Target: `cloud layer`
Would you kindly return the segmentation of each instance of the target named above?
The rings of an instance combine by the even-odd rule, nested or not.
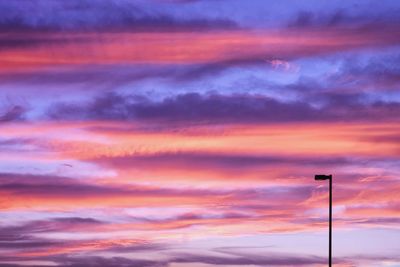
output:
[[[0,2],[0,218],[0,266],[138,266],[142,267],[259,266],[326,266],[328,184],[314,181],[313,176],[318,173],[333,174],[334,262],[336,266],[396,266],[400,260],[395,252],[399,251],[400,97],[400,36],[399,3],[395,1],[329,1],[203,0],[97,0],[21,0]]]

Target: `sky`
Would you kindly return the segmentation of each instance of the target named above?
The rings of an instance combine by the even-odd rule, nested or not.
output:
[[[238,0],[0,0],[0,266],[131,267],[195,267],[326,266],[328,254],[328,182],[314,180],[314,174],[333,174],[333,260],[336,267],[365,266],[400,266],[400,15],[400,2],[396,0],[298,1]]]

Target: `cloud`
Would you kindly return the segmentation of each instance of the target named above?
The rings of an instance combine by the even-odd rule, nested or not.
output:
[[[98,184],[86,182],[82,182],[76,179],[55,176],[1,173],[0,176],[1,208],[10,209],[29,206],[32,208],[53,208],[70,210],[71,208],[84,207],[134,207],[151,206],[200,205],[205,205],[209,203],[228,201],[232,199],[239,199],[245,196],[251,196],[255,198],[264,198],[264,192],[256,190],[211,189],[193,188],[181,188],[149,186],[134,184],[129,185],[123,184]],[[29,199],[29,204],[26,203],[27,199]],[[57,222],[51,225],[57,225]]]
[[[3,233],[3,229],[0,229],[2,236],[2,241],[0,241],[0,251],[11,250],[24,250],[37,249],[48,248],[52,247],[61,246],[66,243],[61,240],[53,240],[40,238],[36,238],[31,236],[13,235],[8,232]]]
[[[220,191],[194,190],[171,189],[145,186],[132,186],[128,187],[124,186],[105,186],[81,181],[77,179],[57,176],[45,175],[18,174],[8,173],[0,173],[0,191],[7,195],[11,194],[15,196],[34,196],[45,199],[51,197],[56,199],[65,197],[72,199],[78,197],[83,197],[87,198],[94,197],[142,197],[163,197],[191,196],[210,195],[217,195]]]
[[[106,93],[87,103],[77,104],[60,103],[52,106],[48,113],[50,118],[60,120],[104,120],[143,121],[177,123],[183,122],[200,123],[266,123],[289,122],[336,121],[371,121],[375,120],[384,121],[397,120],[400,109],[400,102],[386,102],[378,101],[370,103],[361,102],[358,95],[323,95],[326,105],[318,109],[304,101],[282,102],[266,96],[243,94],[232,95],[188,93],[166,98],[160,101],[152,101],[142,96],[129,95],[124,96],[113,93]]]
[[[0,123],[11,122],[16,121],[20,121],[24,119],[24,114],[25,116],[26,109],[21,106],[14,106],[10,108],[7,111],[1,115],[0,116]]]
[[[345,158],[332,156],[325,157],[289,156],[255,155],[229,155],[222,153],[195,152],[187,151],[183,152],[132,154],[128,154],[111,156],[93,156],[84,160],[88,162],[98,164],[103,167],[118,170],[121,177],[127,177],[126,179],[139,181],[143,182],[150,181],[163,184],[183,184],[200,186],[204,183],[232,187],[233,182],[235,186],[242,187],[248,185],[270,185],[283,184],[302,185],[304,182],[303,177],[309,173],[312,169],[315,171],[346,166],[347,167],[364,165],[363,161],[351,160]],[[167,181],[161,178],[167,176],[174,179]]]
[[[20,34],[12,32],[8,34],[0,35],[0,52],[14,51],[20,51],[24,49],[33,49],[42,47],[47,45],[50,46],[59,46],[67,44],[72,42],[76,43],[80,43],[89,41],[91,40],[83,36],[79,36],[73,37],[74,36],[65,37],[61,35],[41,34],[36,35],[34,34]],[[0,26],[0,34],[1,32],[1,24]]]
[[[315,256],[301,256],[294,254],[288,254],[266,253],[268,255],[264,256],[249,254],[244,254],[238,257],[234,257],[214,256],[198,254],[178,254],[168,260],[145,260],[120,257],[83,256],[68,256],[64,255],[47,257],[43,260],[61,267],[84,267],[88,266],[95,267],[105,266],[116,267],[126,266],[133,267],[168,267],[175,263],[183,263],[187,264],[194,263],[207,264],[215,266],[250,266],[301,266],[322,265],[326,264],[326,258]],[[352,255],[346,257],[336,258],[335,262],[344,266],[352,266],[355,264],[380,264],[384,262],[397,262],[399,259],[395,256],[388,256],[372,255],[368,256],[360,255]],[[1,264],[2,267],[16,267],[27,266],[22,264]],[[28,266],[37,267],[43,267],[49,265],[43,265],[31,264]]]
[[[165,249],[166,245],[158,243],[153,243],[143,239],[124,239],[101,237],[92,238],[82,237],[83,232],[87,233],[98,234],[98,230],[105,234],[105,228],[110,234],[110,224],[90,218],[72,217],[66,217],[62,218],[55,218],[44,220],[38,220],[26,221],[21,224],[0,227],[0,252],[2,255],[1,260],[6,261],[22,261],[33,260],[54,261],[54,258],[60,257],[61,258],[65,255],[73,255],[82,251],[88,252],[99,251],[104,251],[116,253],[120,253],[144,251],[159,251]],[[67,239],[62,237],[66,234],[70,235]]]
[[[69,217],[67,218],[58,218],[46,220],[37,220],[25,222],[19,225],[5,226],[0,226],[0,234],[1,238],[0,243],[0,251],[23,251],[27,252],[30,251],[39,251],[58,247],[58,248],[76,245],[79,242],[75,241],[58,239],[53,239],[38,237],[42,234],[64,232],[82,231],[86,229],[87,230],[94,226],[98,226],[103,223],[92,218]]]
[[[209,19],[205,17],[183,18],[178,18],[171,13],[167,13],[160,8],[145,4],[133,3],[129,1],[122,1],[104,0],[92,2],[87,0],[57,1],[42,0],[36,1],[25,0],[17,2],[3,2],[0,6],[1,13],[0,26],[0,31],[5,32],[30,32],[35,31],[39,32],[48,31],[152,31],[197,31],[219,29],[234,29],[238,27],[236,23],[230,20],[221,18]]]
[[[186,30],[188,31],[148,30],[139,32],[126,31],[110,32],[78,32],[70,31],[66,33],[52,32],[43,32],[26,34],[22,37],[37,43],[32,47],[15,51],[0,51],[3,61],[7,63],[3,68],[14,73],[15,69],[29,71],[36,68],[94,65],[125,64],[175,64],[179,65],[198,64],[202,65],[182,75],[181,79],[187,79],[197,74],[202,75],[233,66],[243,66],[251,64],[260,64],[274,60],[289,61],[303,58],[320,56],[366,48],[384,48],[396,45],[400,41],[399,37],[391,32],[367,29],[363,31],[334,29],[327,30],[315,29],[304,29],[300,35],[297,30],[287,29],[280,31],[273,31],[269,30],[257,31],[243,29],[208,31]],[[12,32],[4,37],[5,47],[11,47],[6,43],[20,42],[22,47],[27,43],[21,39],[21,34]],[[52,39],[47,45],[39,40]],[[16,60],[16,52],[20,59],[25,58],[30,60]],[[61,37],[66,42],[58,42]]]
[[[276,192],[274,188],[254,189],[241,189],[237,190],[227,189],[197,189],[185,188],[181,189],[157,187],[153,186],[131,185],[129,186],[117,184],[113,185],[106,184],[106,185],[83,182],[75,179],[57,176],[45,175],[16,174],[8,173],[0,173],[0,191],[6,195],[16,197],[23,197],[34,196],[45,200],[51,198],[64,198],[74,199],[78,196],[86,198],[95,197],[107,198],[108,197],[120,197],[125,198],[129,196],[133,198],[147,197],[183,197],[187,196],[198,197],[216,197],[229,199],[230,197],[239,198],[246,196],[252,196],[254,199],[268,197],[281,194],[283,196],[282,192],[296,190],[300,194],[292,197],[296,197],[310,196],[310,186],[294,188],[284,188]],[[57,221],[53,222],[65,224],[69,221]]]
[[[364,139],[372,142],[388,143],[395,144],[399,144],[400,142],[400,136],[396,133],[392,133],[394,134],[378,134],[367,137]]]
[[[233,257],[213,256],[205,255],[187,254],[183,254],[176,257],[171,262],[182,263],[199,263],[215,265],[220,265],[224,266],[228,265],[243,266],[250,266],[248,265],[257,266],[309,266],[315,264],[322,264],[326,263],[326,259],[321,257],[311,256],[304,256],[282,255],[273,255],[273,254],[264,256],[256,255],[252,254]]]
[[[391,54],[375,55],[364,58],[360,56],[350,56],[345,58],[340,68],[338,73],[328,78],[328,82],[332,83],[338,86],[344,86],[360,90],[374,91],[378,92],[380,91],[385,92],[398,89],[400,82],[400,56],[397,51],[390,53]]]
[[[44,261],[58,267],[105,267],[103,266],[112,267],[168,267],[168,264],[161,261],[160,262],[151,260],[135,259],[128,258],[122,257],[112,257],[90,256],[78,256],[61,255],[55,256],[43,257],[42,261]],[[19,267],[27,265],[22,263],[20,264],[0,264],[1,267]],[[33,263],[28,266],[35,267],[44,267],[50,265],[40,265]]]
[[[165,266],[161,263],[156,261],[150,261],[138,259],[132,259],[130,260],[119,257],[104,258],[97,256],[92,256],[93,252],[110,252],[114,254],[121,253],[145,251],[150,252],[158,252],[165,247],[157,244],[149,244],[144,241],[130,240],[116,240],[110,239],[98,240],[77,240],[47,239],[32,237],[21,237],[18,241],[8,241],[11,246],[0,246],[0,250],[2,253],[2,261],[16,262],[21,263],[32,261],[49,263],[56,266]],[[83,250],[87,256],[78,256]],[[23,266],[15,264],[9,266]],[[38,266],[36,265],[28,265],[31,266]],[[117,243],[122,242],[122,244]]]
[[[80,181],[64,177],[31,175],[2,173],[0,175],[0,191],[6,192],[10,194],[21,195],[29,195],[46,197],[51,196],[56,197],[72,197],[82,195],[88,196],[105,195],[113,195],[124,192],[124,190],[113,188],[109,188],[78,182]]]
[[[0,138],[0,150],[3,152],[7,152],[5,151],[12,152],[27,152],[32,151],[33,146],[34,147],[36,148],[35,143],[32,139],[28,138]]]
[[[321,166],[342,165],[350,163],[350,161],[345,158],[337,157],[318,158],[304,157],[288,157],[267,155],[263,156],[253,155],[230,155],[210,153],[195,153],[185,152],[181,153],[166,153],[146,154],[144,155],[138,154],[110,157],[103,157],[92,160],[121,168],[129,168],[130,166],[134,168],[141,168],[163,166],[179,167],[179,166],[188,168],[192,167],[197,168],[204,168],[209,169],[215,168],[230,169],[243,168],[247,169],[253,167],[285,165],[285,164],[296,165],[308,165],[312,166],[317,165]]]
[[[187,71],[188,67],[168,66],[140,65],[114,64],[112,65],[91,65],[90,67],[86,66],[70,66],[59,69],[57,68],[53,68],[45,70],[38,69],[25,72],[4,73],[0,74],[0,80],[5,83],[37,85],[55,85],[65,84],[69,85],[74,84],[80,84],[89,82],[93,83],[93,87],[86,88],[91,91],[97,91],[101,90],[100,84],[104,84],[104,87],[108,89],[115,87],[121,84],[138,81],[151,78],[168,77],[176,75],[178,73]],[[58,90],[63,90],[63,88],[51,87],[51,91]],[[49,90],[45,87],[41,87],[42,90]]]
[[[375,14],[369,13],[364,13],[358,10],[338,8],[338,9],[326,12],[318,12],[307,10],[300,11],[295,15],[293,20],[288,23],[288,26],[300,29],[303,28],[323,28],[327,29],[331,28],[354,29],[362,31],[365,30],[378,30],[379,28],[384,31],[387,30],[393,30],[400,25],[400,20],[396,14],[399,12],[399,8],[392,10],[383,10],[385,15],[382,14],[382,10],[377,10]]]
[[[57,266],[70,267],[84,267],[88,266],[97,267],[101,267],[105,266],[112,267],[124,267],[122,266],[131,267],[167,267],[168,265],[162,262],[152,261],[153,260],[130,259],[122,257],[113,257],[109,258],[93,256],[89,256],[87,257],[58,257],[53,259],[60,265]]]

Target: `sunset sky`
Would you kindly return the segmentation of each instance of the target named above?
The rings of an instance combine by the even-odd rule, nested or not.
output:
[[[333,256],[336,267],[364,266],[400,266],[400,0],[378,0],[304,0],[4,0],[0,0],[0,266],[139,267],[192,267],[327,266],[328,248],[328,182],[314,180],[314,174],[333,174]]]

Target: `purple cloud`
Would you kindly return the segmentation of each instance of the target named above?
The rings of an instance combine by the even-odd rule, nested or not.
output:
[[[288,27],[301,28],[330,28],[335,27],[343,29],[347,29],[351,28],[361,30],[375,30],[379,29],[384,30],[393,30],[395,27],[400,25],[400,20],[397,15],[400,10],[399,8],[392,10],[385,10],[385,16],[382,16],[382,9],[373,14],[369,13],[368,14],[360,12],[357,10],[352,9],[336,8],[338,9],[328,12],[319,12],[311,10],[307,10],[299,11],[293,20],[288,23]]]
[[[150,260],[123,258],[125,257],[113,257],[89,256],[80,256],[60,255],[55,256],[43,257],[41,260],[51,263],[55,266],[62,267],[105,267],[103,266],[112,267],[168,267],[168,263],[160,262]],[[0,264],[1,267],[16,267],[27,266],[22,263],[20,264]],[[34,264],[28,266],[35,267],[44,267],[49,265],[38,265]]]
[[[304,166],[312,166],[316,168],[331,168],[335,166],[354,165],[352,164],[363,163],[363,161],[352,160],[341,157],[318,158],[312,157],[282,157],[270,155],[261,156],[253,155],[230,155],[207,153],[193,153],[188,152],[184,153],[162,153],[146,155],[130,155],[110,157],[104,157],[89,159],[92,162],[119,169],[135,169],[150,170],[156,168],[177,169],[175,170],[184,169],[191,171],[202,170],[206,169],[211,171],[235,172],[238,176],[244,172],[247,173],[252,170],[259,170],[260,167],[266,167],[275,168],[281,165],[290,165],[292,169]],[[372,162],[374,159],[370,159]]]
[[[10,108],[4,113],[5,114],[0,115],[0,123],[10,122],[15,121],[20,121],[24,119],[24,114],[25,116],[26,109],[21,106],[14,106]]]
[[[183,254],[175,257],[171,262],[182,263],[199,263],[222,266],[230,265],[239,266],[245,265],[246,266],[250,265],[255,266],[309,266],[315,264],[326,264],[326,259],[321,257],[311,256],[278,255],[273,255],[273,254],[264,256],[251,254],[232,257],[215,256],[203,255],[187,254]]]
[[[376,55],[364,58],[359,56],[351,56],[345,59],[338,73],[329,78],[328,82],[334,86],[341,87],[345,86],[351,88],[357,87],[360,91],[364,90],[369,91],[382,92],[382,94],[389,91],[398,89],[400,84],[400,55],[397,50],[394,52],[389,54],[380,55]]]
[[[143,4],[139,5],[129,1],[123,1],[103,0],[94,2],[85,0],[72,0],[67,2],[42,0],[36,1],[25,0],[18,2],[4,2],[0,4],[0,32],[18,32],[35,31],[39,32],[60,31],[168,31],[196,31],[220,29],[234,29],[238,27],[234,21],[223,18],[217,18],[211,19],[199,16],[190,18],[180,18],[171,13],[165,12],[161,9],[154,8],[150,5]],[[24,45],[21,41],[19,44]]]
[[[202,189],[180,189],[156,187],[149,187],[133,185],[129,186],[119,186],[99,185],[81,182],[77,179],[55,176],[4,173],[0,173],[0,192],[17,196],[31,196],[44,199],[53,198],[65,198],[76,199],[76,197],[84,198],[97,197],[109,198],[118,197],[141,197],[145,196],[152,197],[200,197],[235,197],[240,198],[244,196],[250,195],[254,197],[263,197],[264,190],[236,190]],[[301,190],[300,187],[295,190]]]
[[[152,101],[142,96],[124,96],[112,93],[108,93],[98,97],[88,103],[79,104],[63,103],[53,105],[49,111],[49,118],[61,120],[129,120],[176,123],[184,122],[199,123],[257,123],[285,122],[330,121],[399,120],[398,115],[400,111],[400,103],[377,101],[370,103],[365,103],[359,100],[359,96],[348,94],[332,95],[324,94],[322,98],[325,102],[324,106],[317,108],[304,101],[281,102],[268,96],[243,94],[239,95],[232,95],[188,93],[166,98],[160,101]]]

